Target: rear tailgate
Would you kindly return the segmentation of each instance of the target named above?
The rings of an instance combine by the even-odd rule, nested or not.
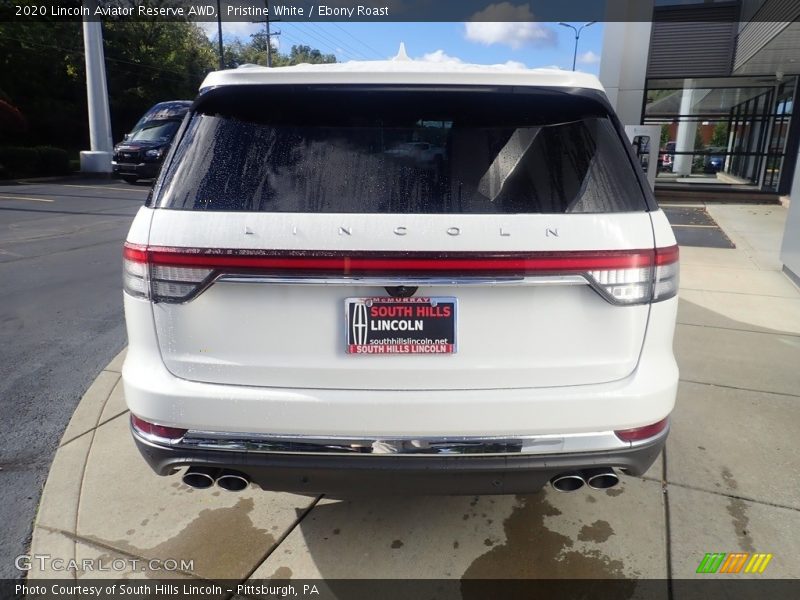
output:
[[[618,129],[600,98],[549,90],[381,90],[244,86],[246,90],[212,90],[203,96],[156,188],[149,257],[160,265],[151,273],[155,321],[164,363],[174,375],[195,381],[289,388],[396,389],[485,389],[577,385],[617,380],[631,373],[637,364],[647,325],[654,240],[643,194]],[[345,313],[349,298],[389,297],[391,287],[416,287],[413,296],[449,299],[456,313],[451,322],[456,338],[446,354],[363,355],[348,353],[354,330]]]
[[[541,275],[526,278],[458,276],[434,286],[420,285],[415,296],[455,297],[459,306],[456,317],[457,351],[451,355],[423,355],[361,356],[347,353],[345,302],[346,298],[388,296],[386,289],[357,278],[307,277],[303,283],[290,281],[298,272],[281,272],[279,277],[220,279],[193,299],[180,304],[160,303],[153,305],[164,364],[177,376],[198,381],[262,386],[361,389],[445,389],[533,387],[586,384],[620,379],[636,367],[647,323],[648,305],[620,306],[609,303],[582,278]],[[350,215],[345,219],[323,215],[209,214],[159,210],[154,213],[150,245],[190,248],[232,248],[232,232],[236,232],[236,247],[245,250],[274,250],[307,251],[312,238],[314,250],[341,251],[356,258],[375,251],[402,252],[409,243],[391,232],[401,223],[415,239],[415,252],[450,254],[465,250],[493,255],[540,250],[556,252],[653,248],[649,214],[517,216],[513,217],[418,215]],[[445,231],[458,226],[461,234],[454,238]],[[352,231],[349,236],[338,235],[340,226]]]

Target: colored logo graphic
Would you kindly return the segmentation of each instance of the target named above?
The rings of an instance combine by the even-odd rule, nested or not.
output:
[[[702,560],[697,569],[696,573],[709,574],[719,573],[724,574],[753,573],[763,573],[774,554],[758,553],[707,553]]]

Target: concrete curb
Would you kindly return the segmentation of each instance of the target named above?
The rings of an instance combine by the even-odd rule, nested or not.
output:
[[[60,532],[75,532],[77,528],[78,512],[84,473],[94,437],[94,430],[105,422],[126,412],[121,386],[121,367],[127,350],[122,350],[101,372],[82,397],[66,428],[58,447],[43,490],[34,524],[30,554],[51,554],[67,560],[75,558],[75,542]],[[29,574],[30,579],[41,577],[55,577],[60,575],[50,570],[34,568]]]
[[[316,505],[318,498],[268,492],[252,488],[233,495],[218,488],[197,492],[182,484],[179,478],[161,478],[152,473],[136,451],[129,433],[120,369],[125,355],[124,349],[101,372],[82,397],[64,433],[51,466],[34,523],[30,555],[55,559],[51,561],[32,560],[27,579],[134,578],[247,579]],[[192,566],[152,570],[151,561],[161,562],[190,559]],[[125,563],[122,568],[107,568],[115,562]],[[214,544],[203,543],[204,539],[214,539]]]

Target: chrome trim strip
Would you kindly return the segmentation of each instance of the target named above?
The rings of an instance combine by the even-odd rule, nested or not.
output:
[[[230,283],[260,283],[306,285],[354,285],[384,287],[407,286],[453,286],[472,285],[495,286],[524,285],[530,286],[543,285],[586,285],[590,282],[581,274],[571,275],[487,277],[394,276],[323,276],[247,275],[220,274],[214,281]]]
[[[301,435],[273,435],[190,430],[178,443],[169,445],[174,448],[185,448],[189,449],[311,455],[345,454],[370,456],[383,455],[433,456],[438,455],[536,455],[606,451],[631,448],[631,444],[620,440],[612,431],[575,434],[508,437],[410,437],[394,436],[387,438],[316,437]]]
[[[428,286],[432,287],[447,286],[455,287],[471,285],[488,286],[518,286],[587,285],[595,288],[587,276],[579,274],[567,275],[490,277],[390,276],[375,277],[359,276],[321,276],[317,277],[305,275],[301,276],[278,275],[218,273],[210,276],[196,287],[188,296],[180,298],[159,298],[155,303],[175,304],[180,305],[192,301],[218,282],[245,284],[327,285],[344,285],[386,287],[409,286]]]

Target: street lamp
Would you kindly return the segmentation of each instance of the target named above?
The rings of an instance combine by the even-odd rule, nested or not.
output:
[[[224,59],[224,54],[222,32],[222,24],[221,11],[220,0],[217,0],[216,4],[217,6],[217,14],[218,36],[219,69],[222,70],[225,68]]]
[[[575,41],[573,61],[572,70],[574,71],[576,67],[576,63],[578,46],[580,35],[583,29],[592,25],[597,21],[593,21],[584,24],[579,29],[570,24],[562,22],[559,23],[559,25],[572,29],[575,33]]]

